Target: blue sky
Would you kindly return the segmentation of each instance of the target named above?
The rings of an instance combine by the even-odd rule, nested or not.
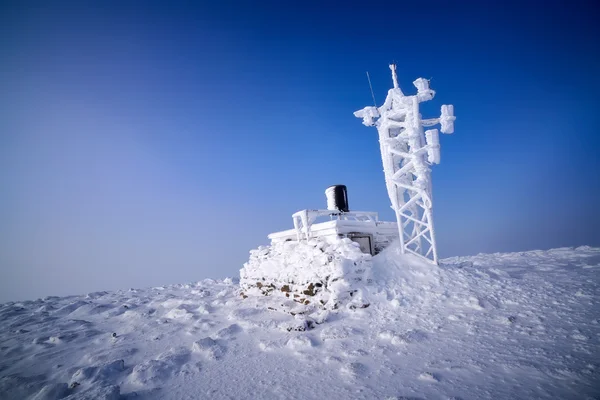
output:
[[[436,229],[441,256],[552,248],[557,246],[600,245],[599,122],[600,31],[593,2],[433,2],[345,3],[305,2],[174,2],[99,2],[95,4],[2,2],[0,13],[0,83],[0,283],[0,301],[185,282],[236,275],[251,248],[267,243],[266,234],[291,227],[291,214],[299,209],[325,206],[324,188],[337,183],[347,184],[351,209],[377,211],[386,219],[393,219],[385,189],[376,131],[365,127],[351,113],[372,103],[365,72],[370,71],[377,102],[381,104],[391,84],[388,63],[397,62],[400,85],[406,93],[413,93],[412,81],[420,76],[430,78],[437,97],[423,108],[424,117],[436,117],[441,104],[455,104],[456,134],[442,137],[442,164],[433,168]]]

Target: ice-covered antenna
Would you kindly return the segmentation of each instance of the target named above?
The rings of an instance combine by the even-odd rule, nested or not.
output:
[[[392,72],[393,85],[395,89],[398,89],[399,87],[397,79],[396,66],[396,64],[394,63],[389,66]]]
[[[369,73],[367,70],[366,73],[368,80],[369,85],[371,94],[372,96],[374,106],[377,107],[375,98],[374,93],[371,82]]]
[[[384,104],[380,108],[370,106],[355,112],[354,115],[363,119],[363,124],[367,126],[375,126],[378,130],[387,191],[396,214],[402,253],[410,253],[437,263],[438,259],[432,213],[432,189],[430,165],[439,164],[440,160],[439,134],[437,129],[424,129],[441,123],[441,133],[453,133],[455,119],[453,105],[441,105],[441,117],[422,120],[419,111],[419,103],[432,100],[436,92],[429,88],[429,81],[421,77],[413,82],[418,92],[411,96],[405,96],[399,88],[396,72],[396,65],[392,63],[391,68],[394,88],[389,90]]]

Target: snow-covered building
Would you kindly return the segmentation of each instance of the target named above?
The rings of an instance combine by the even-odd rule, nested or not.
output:
[[[306,314],[321,309],[338,309],[341,305],[354,309],[369,307],[369,302],[363,295],[363,287],[371,281],[372,257],[398,238],[398,229],[395,222],[379,221],[377,212],[349,211],[347,192],[345,185],[336,185],[328,188],[325,192],[327,199],[327,209],[304,209],[293,214],[294,229],[269,234],[270,244],[251,251],[249,260],[240,271],[240,284],[242,297],[253,295],[278,296],[286,298],[289,302],[284,302],[280,305],[289,312]],[[298,304],[302,305],[303,309],[294,308]]]
[[[294,228],[288,230],[272,233],[268,237],[272,243],[291,241],[304,241],[316,238],[321,238],[327,241],[336,240],[340,238],[348,238],[352,241],[358,243],[362,252],[374,255],[378,253],[386,247],[394,240],[398,238],[398,230],[396,222],[379,221],[378,212],[350,211],[348,205],[347,188],[343,185],[329,186],[325,192],[327,199],[327,209],[307,209],[296,212],[292,215]]]

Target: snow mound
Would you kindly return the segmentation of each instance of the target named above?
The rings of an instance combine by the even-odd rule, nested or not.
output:
[[[443,270],[435,264],[409,254],[402,254],[400,244],[397,241],[373,258],[372,283],[368,288],[371,302],[384,303],[392,308],[405,307],[428,302],[442,294],[445,289],[443,285],[445,275]]]
[[[337,310],[342,306],[351,310],[364,309],[375,303],[380,307],[398,308],[428,302],[444,293],[444,271],[435,264],[414,256],[401,253],[400,244],[396,242],[374,257],[361,252],[357,244],[346,238],[327,240],[318,238],[305,242],[292,241],[263,246],[250,252],[250,259],[240,271],[240,286],[242,290],[242,297],[253,296],[284,296],[298,303],[315,305],[318,309]],[[463,299],[465,303],[475,308],[480,306],[480,300],[474,297]],[[284,311],[295,313],[312,314],[308,311],[282,307]]]
[[[364,285],[371,282],[372,255],[362,253],[358,244],[346,238],[333,241],[326,241],[322,239],[315,239],[305,242],[289,241],[260,247],[250,252],[250,259],[240,271],[240,284],[243,296],[253,295],[282,296],[303,304],[313,304],[326,309],[335,309],[352,298],[352,307],[363,307],[369,304],[361,298]]]

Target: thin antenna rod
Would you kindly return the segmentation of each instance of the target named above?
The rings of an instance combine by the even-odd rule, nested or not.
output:
[[[371,82],[368,70],[366,73],[367,76],[370,89],[373,101],[375,107],[377,107],[375,98],[374,93]]]
[[[398,89],[399,87],[397,79],[396,66],[395,62],[389,66],[392,72],[393,85],[395,89]]]

